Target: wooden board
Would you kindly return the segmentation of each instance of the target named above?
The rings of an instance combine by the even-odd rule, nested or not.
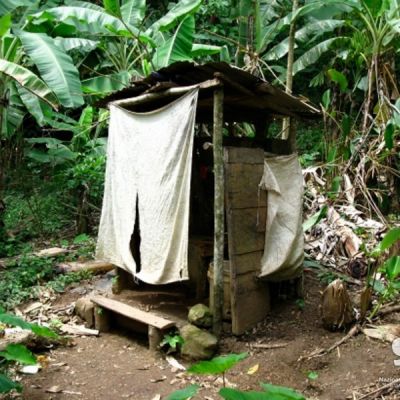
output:
[[[250,272],[254,272],[258,275],[261,269],[261,260],[263,255],[263,251],[257,251],[238,255],[234,255],[234,266],[236,275],[240,275],[245,274]]]
[[[248,208],[253,207],[266,206],[267,202],[267,192],[264,190],[260,190],[258,186],[262,177],[264,168],[264,164],[254,164],[232,163],[226,169],[226,175],[225,179],[229,182],[229,186],[227,187],[226,196],[232,208]]]
[[[264,319],[268,314],[270,310],[270,296],[268,283],[257,280],[255,272],[249,272],[251,273],[236,276],[231,287],[232,326],[232,333],[236,335],[241,335],[247,330],[253,328],[256,324]]]
[[[257,279],[261,266],[261,259],[263,254],[265,242],[265,233],[267,213],[267,195],[265,191],[259,191],[258,186],[263,174],[264,164],[264,153],[262,149],[241,148],[227,147],[225,151],[225,172],[226,210],[228,237],[229,258],[231,267],[230,272],[231,284],[230,288],[231,298],[232,333],[239,335],[251,328],[264,319],[270,309],[269,289],[267,284]]]
[[[97,305],[111,311],[129,318],[154,327],[163,330],[175,326],[175,322],[166,319],[158,316],[149,312],[145,312],[137,308],[130,306],[119,301],[114,300],[100,296],[95,296],[90,300]]]
[[[203,248],[196,242],[189,240],[188,253],[188,261],[189,283],[192,292],[196,294],[196,300],[202,301],[206,297],[207,287],[207,272],[209,264],[204,256]]]
[[[238,163],[259,164],[264,164],[264,150],[260,148],[231,147],[225,147],[225,163]]]
[[[228,241],[230,242],[231,249],[230,256],[233,255],[244,254],[263,250],[265,243],[265,228],[267,207],[253,208],[233,209],[227,206]]]

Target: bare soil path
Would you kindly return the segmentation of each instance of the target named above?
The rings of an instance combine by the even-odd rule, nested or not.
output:
[[[249,352],[249,357],[227,373],[228,382],[243,390],[258,390],[260,381],[292,387],[303,393],[308,399],[333,400],[358,399],[361,395],[400,377],[400,367],[394,367],[394,356],[390,344],[369,339],[361,334],[350,340],[330,354],[299,363],[299,358],[312,352],[317,348],[326,348],[344,336],[342,332],[331,333],[322,328],[318,309],[322,285],[312,273],[306,273],[305,306],[302,311],[293,300],[284,302],[274,308],[269,317],[251,332],[238,338],[226,337],[221,344],[220,353],[239,352]],[[135,334],[118,330],[98,337],[83,337],[74,339],[75,346],[57,348],[49,351],[49,365],[35,375],[23,377],[23,383],[25,387],[22,397],[27,400],[71,400],[75,399],[94,400],[132,399],[139,400],[166,399],[168,394],[195,381],[203,386],[196,399],[219,399],[217,392],[221,385],[220,379],[213,377],[197,377],[174,370],[161,355],[156,356],[147,349],[146,339]],[[279,348],[267,349],[255,348],[253,344],[285,345]],[[68,302],[75,300],[75,295],[67,293],[58,300]],[[400,314],[388,315],[387,322],[399,322]],[[384,398],[389,399],[400,399],[400,390]],[[310,371],[316,372],[317,378],[313,380],[306,378]],[[256,366],[257,372],[249,374],[249,368]]]

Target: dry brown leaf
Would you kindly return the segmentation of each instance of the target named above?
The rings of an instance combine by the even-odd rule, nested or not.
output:
[[[394,341],[395,339],[400,337],[400,324],[385,324],[387,325],[375,326],[370,326],[369,328],[365,328],[361,331],[368,337],[389,342],[390,343]]]
[[[161,382],[167,379],[167,377],[165,376],[163,376],[158,378],[152,379],[150,379],[150,382],[155,383]]]
[[[46,390],[47,393],[61,393],[62,391],[62,390],[59,386],[55,385],[47,389]]]
[[[259,368],[259,364],[255,364],[255,365],[249,368],[247,372],[248,375],[252,375],[256,373],[257,372]]]

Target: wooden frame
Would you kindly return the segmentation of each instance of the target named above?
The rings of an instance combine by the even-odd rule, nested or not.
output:
[[[232,322],[232,333],[241,334],[251,326],[263,319],[269,310],[269,292],[267,286],[256,279],[258,273],[257,269],[261,261],[264,239],[266,207],[260,208],[254,202],[259,198],[256,193],[262,173],[264,158],[262,149],[232,148],[228,150],[223,148],[224,98],[224,79],[223,74],[217,73],[214,79],[203,82],[197,85],[169,88],[161,92],[146,93],[136,97],[112,102],[111,104],[126,107],[144,104],[157,100],[182,95],[195,88],[204,89],[213,89],[213,148],[214,170],[214,220],[213,285],[213,330],[216,335],[221,335],[223,323],[224,291],[224,258],[225,204],[227,205],[228,240],[230,261],[230,287]],[[239,193],[235,186],[240,179],[246,188],[248,182],[243,180],[250,178],[254,181],[241,195],[231,198],[232,193]],[[237,236],[245,231],[250,241],[254,240],[251,248],[242,248],[241,239]],[[264,221],[264,232],[253,223],[260,212]],[[115,292],[117,292],[127,285],[121,279]],[[268,124],[263,122],[263,129],[267,128]],[[124,273],[118,273],[119,278],[123,278]]]

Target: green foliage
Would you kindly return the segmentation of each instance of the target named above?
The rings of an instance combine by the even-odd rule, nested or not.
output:
[[[63,292],[67,286],[73,283],[82,281],[83,280],[90,279],[92,275],[90,271],[84,271],[72,272],[65,274],[59,275],[53,279],[47,282],[46,286],[53,289],[57,292]]]
[[[121,11],[120,7],[119,0],[103,0],[105,10],[112,15],[119,17],[121,17]]]
[[[166,31],[170,29],[176,25],[178,21],[182,20],[187,16],[192,14],[198,10],[203,0],[180,0],[161,18],[152,25],[151,30],[154,32],[158,30],[162,31]]]
[[[130,37],[134,34],[137,37],[144,41],[150,41],[150,38],[146,35],[139,32],[134,26],[127,26],[118,18],[109,14],[105,10],[100,7],[92,8],[90,3],[80,2],[78,6],[63,6],[47,9],[44,13],[39,13],[34,16],[37,20],[43,21],[47,19],[49,21],[66,21],[77,29],[82,34],[119,36]]]
[[[393,255],[384,261],[384,262],[378,269],[378,270],[386,280],[377,280],[375,274],[369,283],[379,296],[378,302],[371,313],[370,318],[373,318],[379,310],[382,304],[387,301],[392,300],[400,294],[400,283],[399,279],[400,275],[400,255]],[[379,258],[384,254],[386,250],[390,250],[400,239],[400,228],[393,228],[387,232],[382,240],[377,247],[369,255],[375,258]]]
[[[310,380],[316,380],[319,376],[318,372],[314,371],[309,371],[307,374],[307,378]]]
[[[29,195],[14,190],[7,193],[4,199],[6,204],[6,212],[4,217],[5,229],[12,231],[18,229],[16,235],[6,239],[2,242],[0,239],[0,257],[9,256],[22,253],[27,250],[27,246],[26,239],[34,237],[53,234],[70,223],[68,213],[63,205],[65,198],[65,194],[61,190],[57,193],[50,185],[42,184],[37,191]]]
[[[182,0],[171,5],[165,15],[161,15],[143,0],[103,0],[104,8],[90,2],[50,2],[33,3],[19,0],[16,5],[6,3],[1,5],[0,54],[0,91],[5,95],[0,103],[1,139],[6,138],[11,153],[3,152],[0,158],[0,166],[11,165],[10,160],[14,157],[27,166],[37,171],[40,178],[53,178],[58,187],[47,194],[45,202],[37,201],[42,197],[41,193],[17,195],[16,201],[6,212],[6,217],[13,224],[6,223],[6,231],[22,222],[26,233],[33,236],[51,234],[66,225],[71,225],[73,215],[77,214],[76,224],[80,231],[89,230],[91,225],[82,220],[96,218],[101,205],[104,177],[106,140],[102,136],[107,125],[108,112],[91,106],[98,98],[127,86],[131,79],[178,60],[186,60],[218,54],[222,48],[203,42],[197,43],[193,17],[203,2]],[[74,109],[85,105],[79,119],[74,111],[57,113],[52,110],[61,107]],[[3,237],[0,244],[0,253],[9,253],[10,244]],[[49,129],[44,137],[43,132],[35,132],[35,124]],[[21,143],[26,131],[29,136],[23,153]],[[15,157],[11,148],[19,149]],[[9,172],[5,169],[5,176],[8,180]]]
[[[25,256],[16,262],[14,267],[9,267],[5,270],[0,272],[0,306],[10,310],[24,301],[37,297],[38,293],[38,285],[43,284],[53,276],[53,260],[48,258],[30,257]]]
[[[191,373],[202,374],[220,374],[224,373],[228,370],[234,366],[240,361],[248,357],[248,353],[241,353],[239,354],[230,354],[216,357],[211,360],[207,361],[201,361],[196,364],[192,365],[187,371]]]
[[[175,333],[176,334],[166,334],[160,344],[160,347],[163,347],[167,345],[174,351],[176,351],[179,347],[183,345],[184,341],[184,339],[179,334]]]
[[[73,244],[80,244],[88,242],[90,239],[90,237],[86,234],[81,234],[77,236],[73,239]]]
[[[393,282],[399,277],[400,273],[400,256],[393,256],[386,260],[381,269],[381,271],[385,273],[389,281],[389,282]],[[396,285],[395,288],[398,289],[398,285]]]
[[[0,351],[0,356],[9,361],[15,361],[25,365],[36,365],[36,359],[32,353],[32,352],[27,349],[24,345],[18,344],[11,344],[13,343],[7,345],[4,351]]]
[[[189,399],[197,394],[200,385],[196,385],[194,384],[180,390],[178,390],[169,395],[166,400],[185,400]]]
[[[176,29],[174,34],[167,40],[159,45],[156,50],[153,59],[153,64],[155,69],[159,69],[178,61],[189,61],[196,57],[204,56],[221,52],[220,51],[220,47],[201,44],[193,44],[195,32],[195,18],[191,15],[187,15],[180,23]]]
[[[130,73],[126,71],[122,71],[120,72],[96,77],[87,79],[82,81],[82,88],[84,92],[88,94],[97,95],[101,97],[111,93],[122,89],[127,86],[131,77]]]
[[[261,387],[267,392],[267,394],[271,396],[271,400],[306,400],[304,396],[298,393],[292,389],[290,388],[269,384],[261,383]]]
[[[393,246],[396,242],[400,240],[400,228],[393,228],[387,232],[380,243],[379,248],[381,252],[386,250]]]
[[[31,244],[23,242],[24,235],[20,235],[20,237],[10,237],[0,240],[0,257],[10,257],[15,256],[18,254],[24,254],[28,252],[32,249]]]
[[[7,361],[8,363],[2,365],[0,369],[0,393],[8,393],[13,390],[22,391],[22,386],[19,384],[11,380],[7,375],[1,372],[6,372],[6,368],[10,362],[16,362],[21,364],[30,365],[36,364],[36,357],[24,345],[11,343],[7,345],[4,351],[0,351],[0,358],[3,358],[3,361]],[[37,335],[48,338],[58,338],[58,335],[48,328],[43,326],[29,323],[22,319],[14,315],[5,313],[3,309],[0,308],[0,323],[12,326],[21,327],[19,328],[30,330]]]
[[[73,62],[72,58],[55,44],[54,40],[45,34],[18,31],[18,36],[21,41],[25,51],[35,64],[40,72],[43,79],[56,95],[60,102],[65,107],[77,107],[83,105],[84,101],[82,95],[79,73]]]
[[[394,139],[395,129],[393,124],[392,123],[388,123],[385,129],[384,136],[386,146],[389,150],[393,149],[394,145]]]
[[[156,70],[178,61],[185,61],[190,59],[194,32],[194,19],[192,16],[188,16],[180,23],[175,32],[174,35],[158,47],[154,56],[153,61]]]
[[[33,256],[25,256],[15,262],[15,266],[10,266],[6,269],[0,272],[0,306],[10,310],[22,302],[37,298],[39,294],[40,286],[46,285],[56,291],[62,292],[69,284],[90,278],[90,273],[86,271],[73,272],[63,275],[57,275],[54,266],[54,259],[48,258],[41,258]],[[18,320],[12,321],[2,321],[0,317],[0,322],[4,322],[16,324]],[[38,330],[39,335],[41,328],[33,328]]]
[[[227,400],[305,400],[305,397],[299,394],[291,389],[285,387],[268,384],[260,384],[266,392],[258,392],[254,391],[244,392],[234,389],[228,388],[222,388],[219,393],[223,399]]]
[[[339,273],[331,269],[326,268],[318,262],[313,260],[307,259],[305,260],[304,261],[304,267],[309,268],[316,270],[319,280],[326,285],[327,285],[336,279],[340,278],[342,281],[346,282],[350,282],[351,280],[347,274],[345,274]]]
[[[296,144],[300,157],[300,161],[303,167],[307,167],[311,165],[315,165],[318,161],[322,160],[324,149],[324,126],[320,123],[310,124],[298,123],[297,125],[297,131]]]
[[[303,231],[305,232],[307,231],[317,224],[326,216],[328,209],[328,208],[325,204],[319,211],[314,214],[307,220],[303,223]]]
[[[222,388],[219,392],[219,394],[223,399],[228,400],[264,400],[273,399],[275,398],[268,395],[264,392],[248,391],[250,392],[243,392],[236,389],[226,388]]]
[[[139,26],[142,24],[145,17],[146,5],[146,0],[126,0],[122,2],[121,9],[121,13],[124,21],[134,26]]]
[[[220,389],[219,394],[223,399],[230,400],[305,400],[305,397],[301,395],[289,388],[268,384],[260,383],[265,392],[246,391],[246,392],[229,388],[225,388]],[[239,354],[232,354],[216,357],[209,361],[202,361],[195,364],[190,367],[186,372],[201,374],[223,374],[242,360],[248,357],[248,353],[241,353]],[[199,387],[198,385],[192,385],[184,389],[176,391],[169,395],[167,400],[188,400],[197,394]]]
[[[5,60],[0,60],[0,73],[5,75],[16,81],[20,85],[34,95],[56,108],[58,104],[58,100],[53,93],[43,81],[28,69],[15,63]]]
[[[0,373],[0,393],[4,393],[3,394],[11,392],[13,390],[15,390],[19,392],[22,392],[22,387],[19,383],[15,382],[9,378],[5,375]]]
[[[322,104],[325,109],[328,109],[330,107],[331,103],[331,90],[329,89],[323,93],[322,100]]]
[[[331,80],[339,85],[340,89],[340,90],[344,92],[347,88],[348,86],[348,82],[346,76],[342,73],[334,69],[329,69],[327,72],[328,75]]]
[[[106,159],[104,154],[90,154],[79,157],[78,161],[69,168],[66,173],[67,183],[67,187],[72,190],[77,190],[83,187],[88,188],[90,201],[100,207],[103,193],[104,181],[104,176]]]
[[[304,299],[300,298],[298,299],[296,299],[295,303],[300,310],[304,310],[305,306],[305,302]]]

